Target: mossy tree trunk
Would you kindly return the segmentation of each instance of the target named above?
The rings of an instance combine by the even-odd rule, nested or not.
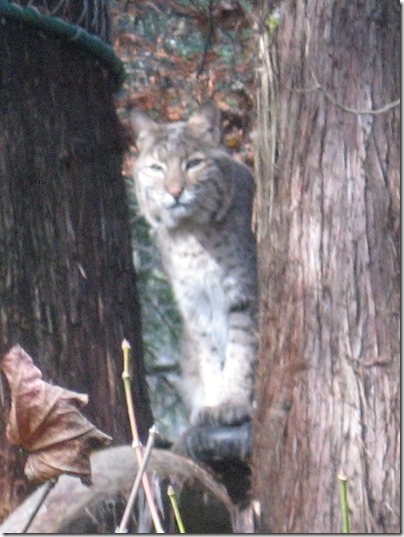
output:
[[[337,474],[344,472],[348,479],[348,497],[352,532],[400,532],[400,469],[399,436],[400,429],[399,320],[400,311],[399,240],[400,109],[395,104],[373,115],[344,111],[333,100],[355,110],[380,109],[400,96],[400,11],[397,1],[285,0],[277,3],[262,1],[257,9],[258,47],[257,223],[261,295],[260,348],[257,391],[257,408],[254,432],[254,488],[261,505],[260,531],[278,533],[341,532]]]
[[[0,356],[11,345],[18,342],[32,356],[47,380],[89,395],[89,403],[84,412],[99,428],[112,436],[116,442],[130,441],[127,413],[121,383],[122,362],[121,339],[128,338],[134,350],[133,379],[134,400],[140,431],[144,439],[152,421],[144,373],[139,306],[131,254],[124,181],[121,175],[121,165],[124,143],[112,99],[113,85],[108,72],[93,57],[57,38],[47,37],[25,26],[5,21],[0,30],[0,263]],[[26,483],[22,472],[23,458],[16,448],[10,448],[5,439],[5,424],[10,401],[6,381],[3,377],[0,381],[0,520],[18,502],[26,490]]]

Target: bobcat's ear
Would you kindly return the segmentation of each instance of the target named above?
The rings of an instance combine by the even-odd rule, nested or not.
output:
[[[213,102],[210,101],[200,107],[189,119],[187,123],[187,128],[194,138],[206,139],[212,142],[216,145],[220,144],[222,136],[220,116],[220,112]]]
[[[132,109],[130,116],[131,120],[132,128],[134,132],[136,144],[139,150],[142,150],[146,138],[152,136],[158,128],[158,124],[151,119],[143,112],[137,109]]]

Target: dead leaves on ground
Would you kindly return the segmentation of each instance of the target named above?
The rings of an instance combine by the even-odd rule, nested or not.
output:
[[[131,0],[125,3],[112,2],[112,14],[115,51],[124,63],[129,75],[116,101],[118,114],[130,133],[129,110],[133,107],[140,108],[159,121],[178,121],[188,117],[198,105],[212,98],[223,113],[223,129],[225,145],[235,157],[253,167],[253,151],[251,135],[253,127],[252,114],[255,91],[254,61],[256,56],[256,46],[252,35],[253,25],[246,5],[238,0],[220,0],[213,2],[179,2],[175,0],[156,0],[142,3],[135,0]],[[125,165],[124,174],[129,177],[127,173]]]
[[[54,478],[64,473],[79,477],[84,484],[91,485],[91,468],[89,456],[92,450],[109,444],[112,439],[100,431],[83,416],[79,410],[87,405],[88,401],[87,395],[77,393],[48,383],[42,380],[42,374],[39,368],[35,366],[31,357],[17,344],[0,360],[0,366],[8,380],[11,392],[11,403],[6,432],[7,438],[10,444],[23,447],[29,454],[25,467],[25,472],[29,480],[39,482]]]

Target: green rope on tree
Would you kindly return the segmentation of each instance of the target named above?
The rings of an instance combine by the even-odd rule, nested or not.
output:
[[[70,23],[58,18],[43,14],[30,7],[24,7],[10,3],[6,0],[0,0],[0,16],[15,22],[22,22],[45,33],[59,37],[71,43],[97,58],[105,64],[111,72],[115,79],[117,84],[117,89],[121,86],[126,76],[124,66],[122,62],[116,55],[113,49],[97,36],[91,34],[81,27],[76,24]]]

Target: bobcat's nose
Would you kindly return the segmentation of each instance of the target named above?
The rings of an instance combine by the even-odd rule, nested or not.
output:
[[[181,184],[177,183],[167,185],[166,189],[169,194],[178,202],[181,195],[184,190],[184,188]]]

